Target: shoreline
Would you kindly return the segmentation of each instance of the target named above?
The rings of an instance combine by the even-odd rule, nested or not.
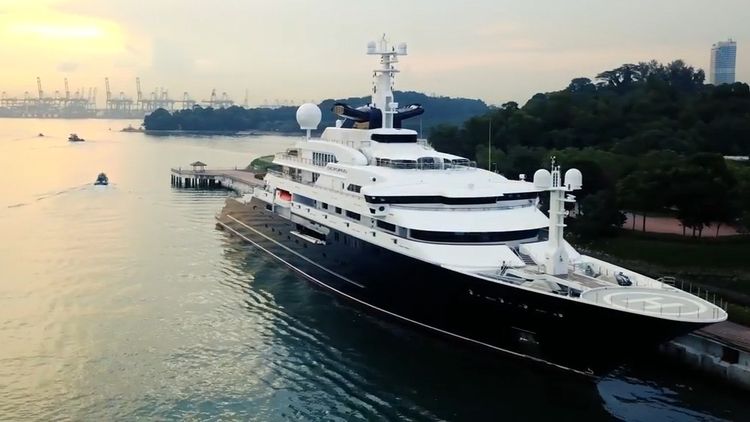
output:
[[[150,130],[137,131],[123,131],[127,133],[143,133],[147,135],[160,136],[194,135],[201,136],[228,136],[241,137],[264,136],[274,135],[277,136],[296,136],[300,133],[295,132],[255,131],[233,131],[211,130]]]

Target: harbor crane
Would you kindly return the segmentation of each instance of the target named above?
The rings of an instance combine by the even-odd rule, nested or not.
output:
[[[125,96],[124,92],[120,91],[118,98],[113,98],[108,77],[105,77],[106,101],[106,106],[108,114],[114,116],[129,115],[132,110],[133,101]]]
[[[212,89],[210,100],[203,100],[202,102],[207,104],[209,107],[218,108],[226,108],[230,107],[234,105],[234,101],[230,99],[230,98],[226,92],[222,92],[220,97],[217,96],[216,89]]]

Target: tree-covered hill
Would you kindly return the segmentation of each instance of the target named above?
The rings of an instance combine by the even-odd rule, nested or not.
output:
[[[234,106],[223,109],[196,107],[192,109],[175,111],[171,113],[163,109],[157,110],[144,118],[144,125],[147,130],[229,131],[244,131],[248,130],[290,132],[299,132],[295,117],[296,107],[262,108],[245,108]],[[426,110],[421,119],[423,131],[439,124],[459,124],[469,118],[489,111],[488,106],[480,100],[444,97],[434,97],[412,91],[402,92],[397,91],[394,96],[402,106],[414,103],[420,103]],[[356,97],[344,99],[328,99],[321,102],[320,107],[323,112],[323,119],[319,128],[323,128],[334,125],[336,117],[330,110],[335,102],[345,102],[354,107],[369,104],[369,97]],[[420,117],[405,121],[404,127],[419,129]]]
[[[430,132],[430,141],[438,149],[477,159],[481,166],[487,167],[490,141],[488,135],[491,121],[491,160],[501,173],[514,178],[520,173],[531,174],[539,167],[547,167],[549,157],[554,154],[565,167],[577,166],[583,171],[585,189],[580,196],[584,216],[578,220],[579,232],[595,235],[610,233],[624,221],[620,208],[643,213],[675,213],[685,226],[694,229],[698,235],[711,223],[750,223],[750,184],[748,167],[726,163],[721,155],[750,155],[750,88],[744,83],[716,86],[704,84],[705,74],[679,60],[665,65],[653,61],[622,66],[599,74],[596,79],[576,78],[564,89],[552,93],[537,94],[522,107],[512,102],[470,119],[460,125],[440,125]]]

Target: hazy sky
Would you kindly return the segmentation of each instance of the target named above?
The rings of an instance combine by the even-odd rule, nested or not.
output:
[[[368,94],[375,58],[364,55],[366,43],[386,33],[393,42],[408,42],[410,55],[403,59],[396,88],[481,99],[496,104],[511,100],[525,102],[533,93],[561,89],[575,76],[594,77],[597,72],[625,63],[654,59],[667,61],[678,58],[707,70],[711,43],[731,37],[738,41],[738,80],[750,81],[750,0],[626,0],[536,0],[532,1],[472,0],[455,1],[201,0],[0,0],[0,90],[19,96],[26,90],[36,93],[35,76],[41,76],[45,92],[63,91],[63,77],[68,77],[72,90],[97,85],[100,102],[104,95],[104,76],[109,76],[113,91],[135,96],[135,76],[140,76],[146,94],[158,86],[168,88],[172,97],[180,97],[186,89],[194,99],[207,99],[212,88],[229,93],[240,104],[248,88],[251,105],[267,101],[316,99]]]

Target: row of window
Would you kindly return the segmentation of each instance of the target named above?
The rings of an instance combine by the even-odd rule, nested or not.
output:
[[[343,213],[349,218],[359,221],[361,220],[361,215],[357,213],[347,210],[346,209],[345,214],[341,207],[335,207],[335,213],[340,215]],[[321,208],[325,210],[329,210],[329,206],[326,202],[321,202]]]
[[[449,243],[493,243],[522,240],[537,237],[539,233],[539,229],[501,232],[449,232],[427,231],[414,229],[408,230],[385,221],[375,219],[376,225],[379,228],[392,233],[396,233],[400,236],[406,237],[407,235],[413,239],[432,242]],[[361,221],[361,214],[347,210],[343,210],[339,207],[335,207],[335,211],[338,215],[344,213],[347,217],[354,220]],[[328,210],[328,204],[322,202],[322,208]]]
[[[382,220],[376,219],[375,224],[379,228],[402,237],[409,237],[415,240],[443,243],[495,243],[521,240],[533,238],[539,236],[539,229],[498,232],[453,232],[431,231],[403,228]],[[361,221],[361,214],[349,210],[345,210],[340,207],[334,207],[335,214],[344,215],[351,220]],[[295,201],[303,203],[308,206],[315,207],[316,201],[302,195],[294,194]],[[324,210],[329,210],[329,204],[321,201],[321,208]]]
[[[313,152],[313,165],[324,166],[331,162],[335,163],[337,162],[334,154],[325,153],[317,152]]]
[[[373,196],[365,195],[365,199],[369,203],[408,204],[424,204],[437,203],[449,205],[468,205],[491,204],[498,202],[527,199],[534,199],[540,194],[537,192],[525,192],[521,193],[511,193],[498,197],[494,196],[488,197],[469,197],[457,198],[433,195],[429,196]]]
[[[472,167],[472,162],[467,159],[451,159],[435,157],[421,157],[416,160],[379,158],[375,157],[375,162],[376,166],[386,167],[400,169],[412,169],[435,170],[448,169],[456,167]]]
[[[539,230],[537,229],[514,231],[500,232],[449,232],[427,231],[412,229],[408,232],[413,239],[435,242],[448,243],[490,243],[514,241],[533,238],[538,236]]]

